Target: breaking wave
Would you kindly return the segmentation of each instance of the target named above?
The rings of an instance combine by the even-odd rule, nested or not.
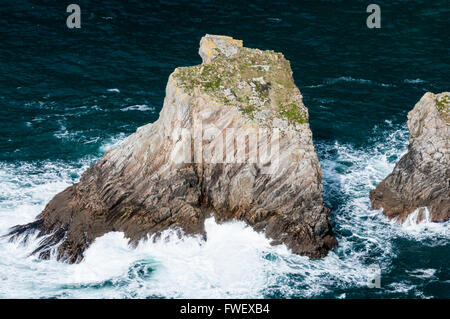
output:
[[[375,296],[384,295],[425,297],[421,282],[426,278],[432,280],[438,276],[436,269],[424,267],[408,270],[409,280],[389,281],[380,289],[369,289],[368,284],[373,275],[372,265],[377,265],[386,276],[395,271],[393,262],[397,257],[396,240],[425,240],[423,244],[432,246],[449,240],[449,223],[439,224],[429,223],[426,218],[419,224],[411,222],[401,225],[389,221],[378,211],[369,210],[368,192],[392,170],[395,163],[407,149],[407,131],[404,127],[391,130],[390,134],[374,142],[375,147],[363,149],[335,142],[316,144],[323,169],[324,195],[327,204],[333,208],[332,223],[340,245],[326,257],[320,260],[313,260],[292,254],[284,245],[272,246],[264,235],[237,221],[219,224],[212,218],[206,220],[207,242],[199,237],[179,237],[176,231],[167,230],[158,240],[144,240],[135,248],[131,248],[121,232],[109,233],[97,239],[85,253],[85,259],[79,264],[71,265],[58,262],[54,259],[43,261],[28,255],[38,243],[33,237],[26,246],[0,238],[0,297],[89,298],[249,298],[268,297],[272,298],[327,297],[348,298],[358,296]],[[86,158],[74,163],[52,162],[39,163],[0,164],[0,234],[5,234],[11,226],[32,221],[54,195],[78,180],[81,173],[96,159]],[[120,134],[103,145],[103,151],[117,145],[125,137]]]

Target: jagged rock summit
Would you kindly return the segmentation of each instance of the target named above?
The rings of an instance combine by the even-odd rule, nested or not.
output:
[[[258,231],[263,231],[275,244],[284,243],[295,253],[315,258],[322,257],[337,244],[330,226],[329,210],[324,204],[322,198],[321,169],[313,144],[308,121],[308,110],[303,104],[300,92],[294,83],[290,64],[281,53],[245,48],[242,42],[225,36],[207,35],[201,39],[199,53],[203,61],[201,65],[177,68],[169,77],[164,104],[157,121],[139,128],[118,147],[109,151],[82,175],[80,181],[54,197],[33,223],[13,228],[10,234],[13,238],[26,238],[29,233],[37,231],[41,241],[34,253],[46,259],[54,253],[57,258],[72,263],[82,260],[84,250],[98,237],[110,231],[122,231],[133,245],[145,238],[156,237],[168,228],[179,230],[180,235],[202,234],[207,240],[204,228],[204,218],[213,215],[217,221],[242,220]]]
[[[417,221],[424,219],[428,209],[431,221],[436,222],[442,222],[450,219],[450,92],[435,94],[427,92],[408,114],[408,126],[410,133],[408,152],[397,163],[392,173],[385,178],[370,194],[373,209],[383,209],[383,213],[390,219],[394,218],[400,222],[404,221],[409,214],[417,212]]]

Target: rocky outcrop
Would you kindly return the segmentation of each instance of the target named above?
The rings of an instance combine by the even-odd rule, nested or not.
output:
[[[163,108],[157,121],[139,128],[118,147],[108,152],[82,175],[80,181],[57,195],[50,201],[35,222],[12,229],[11,238],[20,238],[36,230],[42,241],[34,253],[43,258],[49,258],[52,248],[58,258],[72,263],[81,261],[85,249],[98,237],[110,231],[121,231],[134,243],[151,235],[157,236],[164,230],[170,228],[179,230],[180,235],[201,234],[207,239],[204,229],[204,219],[212,214],[217,221],[242,220],[258,231],[264,231],[275,244],[284,243],[295,253],[315,258],[322,257],[337,244],[330,226],[329,210],[322,201],[321,169],[316,155],[308,122],[308,112],[302,101],[302,96],[293,81],[290,65],[281,53],[245,48],[240,41],[228,37],[208,35],[202,38],[199,53],[203,61],[201,65],[178,68],[169,76]]]
[[[440,94],[426,93],[408,115],[408,125],[410,136],[408,152],[404,155],[396,165],[392,173],[385,178],[370,194],[373,209],[383,209],[383,213],[390,218],[395,218],[400,222],[404,221],[406,217],[418,209],[418,221],[423,220],[427,208],[432,221],[437,222],[447,221],[450,217],[450,93],[445,92]]]

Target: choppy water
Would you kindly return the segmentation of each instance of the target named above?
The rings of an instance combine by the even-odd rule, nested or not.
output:
[[[450,225],[428,223],[400,225],[388,221],[380,212],[369,210],[368,192],[391,171],[395,163],[407,148],[406,114],[426,91],[441,92],[449,89],[448,3],[444,1],[379,1],[382,11],[382,29],[370,30],[365,27],[365,2],[359,1],[255,2],[228,1],[221,5],[199,1],[181,4],[175,1],[122,4],[118,1],[80,3],[82,11],[82,29],[69,31],[65,26],[65,6],[45,1],[4,1],[0,6],[0,186],[0,234],[5,234],[10,226],[32,221],[54,195],[77,180],[82,172],[108,149],[116,145],[139,126],[156,120],[162,105],[167,77],[174,67],[200,63],[197,53],[199,38],[206,33],[227,34],[243,40],[246,46],[282,51],[291,62],[296,82],[310,111],[314,141],[323,169],[324,197],[332,212],[332,223],[340,245],[324,259],[312,260],[291,254],[284,246],[271,246],[266,238],[239,222],[218,225],[211,219],[207,220],[208,242],[193,238],[179,239],[168,231],[157,243],[142,242],[137,249],[130,248],[121,233],[110,233],[98,239],[86,252],[86,259],[76,266],[28,256],[36,242],[23,246],[0,239],[0,297],[53,298],[57,297],[94,298],[168,297],[385,298],[417,298],[450,297]],[[373,263],[381,267],[381,288],[367,288]]]

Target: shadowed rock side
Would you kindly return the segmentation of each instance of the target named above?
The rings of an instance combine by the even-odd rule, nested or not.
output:
[[[408,151],[396,165],[392,173],[385,178],[376,188],[370,192],[370,198],[374,209],[382,208],[385,215],[390,218],[397,218],[401,223],[411,213],[419,208],[419,222],[424,216],[424,208],[427,207],[432,221],[437,222],[442,222],[450,219],[450,93],[446,92],[438,94],[427,92],[408,114],[408,125],[410,136]]]
[[[245,221],[256,230],[262,231],[277,244],[284,243],[295,253],[315,258],[322,257],[337,244],[330,227],[329,210],[322,201],[321,169],[316,155],[308,122],[308,112],[302,101],[302,97],[293,80],[290,65],[281,53],[245,48],[240,41],[228,37],[208,35],[202,38],[199,52],[203,60],[201,65],[176,69],[169,77],[163,108],[157,121],[139,128],[118,147],[108,152],[82,175],[80,181],[57,195],[51,200],[35,222],[11,229],[12,238],[23,238],[35,230],[42,239],[35,253],[47,259],[53,251],[59,259],[72,263],[82,260],[84,250],[98,237],[110,231],[122,231],[134,244],[150,235],[158,235],[167,228],[179,229],[181,234],[200,234],[206,237],[204,226],[204,218],[213,214],[218,222],[236,219]],[[244,145],[245,156],[249,157],[254,152],[269,154],[262,162],[224,162],[221,158],[231,154],[216,152],[222,142],[228,146]],[[257,132],[265,128],[269,144],[259,140],[251,142],[246,134]],[[231,128],[239,129],[231,139],[224,139],[224,131]],[[200,144],[195,137],[199,131],[197,123],[201,123],[202,138]],[[279,146],[279,152],[266,152],[275,147],[276,142]],[[280,130],[279,136],[273,133],[275,128]],[[206,133],[212,126],[214,134]]]

